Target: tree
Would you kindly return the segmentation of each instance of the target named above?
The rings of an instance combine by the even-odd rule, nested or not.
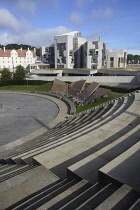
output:
[[[10,80],[12,75],[12,74],[8,68],[4,68],[1,73],[1,79],[4,80]]]
[[[26,77],[26,71],[23,66],[20,65],[16,67],[16,71],[13,76],[13,79],[16,80],[24,80]]]

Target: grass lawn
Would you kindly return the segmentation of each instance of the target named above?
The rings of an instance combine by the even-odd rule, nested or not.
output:
[[[6,90],[21,90],[30,91],[34,91],[47,92],[51,90],[51,85],[52,87],[51,83],[46,83],[48,84],[38,85],[18,85],[4,86],[0,87],[0,90],[3,90],[1,89]]]
[[[86,106],[81,106],[76,109],[76,113],[78,113],[88,109],[104,103],[119,97],[126,94],[127,93],[122,93],[112,92],[112,91],[108,93],[108,97],[97,100],[97,101],[90,104],[84,105]]]

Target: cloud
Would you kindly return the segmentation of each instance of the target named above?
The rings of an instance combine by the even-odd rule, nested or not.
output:
[[[59,26],[55,28],[39,29],[30,30],[29,32],[28,32],[20,34],[20,37],[17,33],[17,35],[10,33],[0,33],[0,44],[6,45],[7,44],[12,43],[25,44],[29,44],[29,45],[37,47],[46,46],[53,43],[54,41],[54,36],[57,35],[69,32],[72,30],[68,28],[63,26]]]
[[[99,9],[93,10],[90,16],[89,17],[90,20],[102,20],[109,19],[113,17],[115,13],[113,9],[108,7],[108,8],[103,9]]]
[[[36,6],[36,1],[28,0],[26,0],[22,1],[24,0],[20,0],[17,2],[17,6],[20,11],[25,11],[30,14],[33,15],[35,14],[36,7],[37,5]]]
[[[82,25],[87,22],[96,21],[96,22],[99,21],[104,21],[104,20],[112,18],[115,14],[115,11],[111,8],[107,7],[109,8],[102,9],[98,8],[100,9],[94,9],[88,16],[76,11],[71,14],[70,16],[70,20],[72,23],[73,24],[76,26],[78,26]]]
[[[75,3],[76,3],[76,7],[80,9],[83,8],[93,2],[95,0],[76,0]]]
[[[70,20],[74,25],[79,26],[83,24],[84,23],[84,19],[82,15],[83,14],[81,14],[78,12],[73,12],[70,16]]]
[[[24,19],[18,19],[12,14],[7,10],[2,8],[0,10],[0,31],[5,30],[6,30],[18,33],[18,32],[22,33],[24,31],[28,31],[30,27],[31,30],[31,24],[29,22]]]
[[[15,9],[13,10],[18,10],[22,12],[22,14],[24,13],[28,13],[30,15],[34,15],[36,14],[36,10],[41,7],[43,6],[48,7],[59,8],[60,0],[3,0],[5,1],[1,0],[0,0],[0,4],[1,2],[7,6],[13,7]]]
[[[111,30],[111,26],[107,25],[104,25],[106,26],[96,28],[92,31],[94,32],[89,33],[85,33],[84,36],[85,37],[88,39],[91,39],[97,36],[103,35],[109,33]]]

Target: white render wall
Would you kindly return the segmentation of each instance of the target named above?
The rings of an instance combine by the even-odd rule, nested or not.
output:
[[[72,56],[70,55],[70,51],[71,51],[75,50],[73,48],[73,39],[76,38],[77,40],[77,51],[80,47],[80,46],[84,44],[87,40],[86,38],[80,37],[78,33],[80,32],[76,32],[74,33],[69,33],[62,35],[64,34],[56,36],[55,36],[54,40],[55,44],[55,68],[57,68],[57,65],[64,65],[64,69],[65,68],[73,69],[74,67],[74,62],[70,62],[72,61]],[[59,56],[59,50],[57,50],[57,44],[59,43],[66,43],[66,50],[64,52],[64,56],[66,56],[66,64],[62,63],[58,64],[57,61],[57,59],[60,59],[61,61],[61,56]],[[80,54],[78,57],[78,63],[80,63]]]
[[[9,68],[10,71],[13,72],[14,68],[19,65],[21,65],[25,68],[29,65],[27,64],[34,63],[36,62],[34,61],[38,58],[37,57],[33,57],[33,53],[29,50],[26,52],[26,56],[24,57],[18,57],[18,54],[16,50],[12,50],[10,53],[10,57],[0,57],[0,69],[7,68]]]
[[[117,67],[124,68],[127,66],[127,59],[126,62],[121,63],[121,58],[124,58],[124,53],[126,52],[127,54],[127,51],[123,49],[118,49],[120,50],[114,50],[108,53],[107,56],[107,68],[110,68],[110,58],[113,57],[114,57],[114,66],[112,67],[116,67],[117,69]],[[118,60],[120,57],[120,66],[118,66]],[[127,55],[126,56],[127,58]]]
[[[46,58],[44,58],[45,53],[46,55],[45,48],[47,47],[43,46],[42,46],[40,51],[41,55],[41,59],[43,63],[44,62],[46,61]]]
[[[93,40],[89,40],[87,43],[87,64],[86,68],[87,68],[91,69],[92,65],[97,64],[97,70],[98,69],[102,68],[102,57],[103,43],[102,41],[98,41],[97,46],[98,44],[98,49],[95,49],[95,44],[91,43],[93,42]],[[89,56],[89,51],[90,49],[94,49],[98,51],[97,59],[97,63],[95,61],[94,63],[92,62],[91,61],[92,56],[90,54]]]

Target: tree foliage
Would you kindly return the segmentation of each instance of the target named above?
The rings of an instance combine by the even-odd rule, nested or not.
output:
[[[27,73],[23,66],[20,65],[16,67],[16,70],[14,74],[13,75],[13,79],[16,80],[24,80],[26,77],[26,73]]]
[[[128,60],[133,61],[133,60],[136,61],[140,60],[140,55],[136,55],[128,54],[127,57]]]
[[[10,80],[12,75],[12,74],[8,68],[4,68],[1,73],[1,79],[4,80]]]

